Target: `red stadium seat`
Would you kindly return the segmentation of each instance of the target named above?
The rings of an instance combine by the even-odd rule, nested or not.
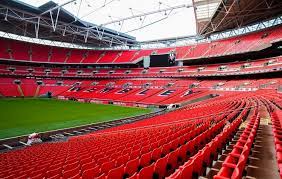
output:
[[[138,175],[138,178],[141,179],[153,179],[154,175],[154,165],[152,164],[148,166],[141,169]]]
[[[99,167],[94,167],[96,168],[89,169],[82,172],[82,178],[84,179],[97,177],[100,173],[100,171]]]
[[[122,166],[124,165],[120,166],[116,168],[112,169],[108,172],[107,179],[122,179],[124,175],[124,166]]]
[[[106,173],[107,175],[108,171],[109,171],[115,167],[115,161],[109,161],[111,162],[107,162],[101,165],[101,171],[102,173]]]
[[[140,160],[140,167],[143,168],[144,166],[148,166],[150,164],[151,160],[152,153],[151,152],[141,155]]]
[[[157,177],[158,175],[158,178],[162,178],[164,177],[166,173],[166,169],[167,161],[168,160],[167,157],[168,156],[161,158],[156,161],[154,165],[155,166],[154,170],[156,174]]]
[[[139,164],[139,159],[137,158],[132,160],[131,160],[126,163],[125,170],[125,176],[130,177],[128,176],[132,176],[135,172],[137,172]]]

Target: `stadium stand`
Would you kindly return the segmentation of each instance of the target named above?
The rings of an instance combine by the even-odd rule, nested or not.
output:
[[[95,46],[81,46],[80,38],[87,44],[87,37],[72,39],[71,43],[83,48],[53,46],[15,40],[2,37],[0,39],[0,98],[51,98],[89,103],[110,104],[154,109],[154,115],[145,114],[143,118],[131,117],[136,120],[125,119],[117,125],[98,124],[94,131],[81,134],[78,130],[70,136],[59,133],[65,137],[62,141],[53,141],[30,146],[25,144],[14,148],[5,143],[14,140],[24,143],[17,138],[0,140],[0,179],[37,179],[41,178],[52,179],[87,179],[91,178],[108,179],[194,179],[198,178],[219,179],[262,178],[282,178],[282,56],[281,51],[282,25],[276,25],[271,27],[215,40],[207,37],[189,45],[175,46],[171,43],[161,41],[162,45],[171,44],[166,47],[121,49],[117,48],[106,49],[99,39],[89,39]],[[145,57],[164,54],[176,56],[176,63],[169,67],[147,67]],[[117,38],[123,39],[133,47],[132,38],[124,34],[116,33]],[[76,19],[76,23],[88,28],[89,24]],[[65,34],[60,37],[63,41],[71,42]],[[105,36],[115,33],[106,28]],[[48,40],[58,40],[55,35]],[[50,28],[41,33],[49,34]],[[135,47],[143,47],[141,42]],[[0,31],[3,23],[0,19]],[[240,4],[242,1],[231,1]],[[222,14],[219,8],[218,14]]]
[[[249,108],[255,103],[260,104],[260,98],[254,92],[211,100],[207,103],[201,102],[195,106],[191,105],[184,108],[167,114],[131,124],[109,129],[88,135],[71,138],[67,143],[56,143],[44,144],[27,148],[27,149],[1,154],[1,177],[7,176],[11,177],[16,176],[46,177],[79,178],[97,177],[106,178],[113,176],[120,178],[125,176],[130,177],[142,178],[151,177],[190,178],[194,175],[199,177],[205,173],[206,167],[210,166],[212,162],[237,130],[242,121],[249,120],[248,124],[235,145],[232,151],[225,160],[221,169],[215,178],[219,178],[231,176],[241,176],[243,171],[242,167],[246,164],[246,157],[248,156],[259,125],[259,117],[258,106],[249,113]],[[197,118],[197,116],[208,116],[205,118]],[[226,126],[226,121],[231,124]],[[45,156],[49,156],[47,161]],[[212,109],[213,112],[207,109]]]
[[[281,27],[275,27],[266,31],[256,32],[224,40],[207,43],[203,43],[192,46],[173,48],[153,49],[122,51],[97,51],[93,50],[86,53],[86,50],[76,50],[53,47],[46,47],[42,45],[38,45],[35,47],[29,43],[6,39],[1,38],[0,42],[2,49],[0,55],[0,59],[7,60],[12,59],[18,61],[29,61],[46,63],[46,62],[63,64],[72,63],[78,64],[82,63],[89,64],[87,63],[105,64],[116,63],[114,64],[123,63],[135,63],[141,59],[142,57],[149,56],[154,52],[158,54],[170,53],[170,51],[174,50],[176,54],[176,58],[184,60],[214,57],[221,56],[226,56],[235,54],[239,54],[261,50],[265,49],[272,45],[272,43],[277,43],[276,39],[281,39]],[[88,54],[86,58],[84,58],[84,54]],[[264,34],[268,34],[265,38]]]
[[[9,65],[1,64],[0,74],[18,75],[25,76],[41,76],[43,77],[47,75],[50,77],[74,77],[78,76],[85,77],[111,77],[115,78],[126,77],[188,77],[203,76],[234,75],[256,73],[261,73],[281,71],[282,69],[280,68],[282,61],[281,56],[274,57],[261,59],[253,61],[243,61],[230,63],[226,63],[202,65],[196,65],[187,67],[185,66],[180,68],[184,71],[179,72],[180,67],[163,67],[165,68],[157,67],[148,69],[147,73],[143,73],[143,68],[123,68],[119,69],[113,68],[97,69],[79,68],[70,68],[66,69],[63,67],[47,67],[35,68],[30,65],[29,66],[15,65]],[[28,69],[34,69],[31,71]],[[127,73],[125,72],[130,71]]]

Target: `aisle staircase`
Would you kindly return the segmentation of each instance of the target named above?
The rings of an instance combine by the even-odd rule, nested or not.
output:
[[[17,85],[18,93],[19,91],[20,96],[24,97],[24,94],[22,89],[20,85]]]
[[[38,85],[36,89],[34,97],[38,97],[39,92],[40,90],[40,86]]]
[[[274,141],[274,137],[272,131],[271,118],[267,110],[266,106],[263,105],[259,107],[260,123],[251,150],[246,166],[244,168],[243,174],[244,178],[248,179],[263,178],[279,179],[280,178],[279,174],[279,170],[277,164]],[[227,147],[219,157],[218,160],[213,163],[212,167],[208,169],[206,176],[201,176],[198,178],[204,178],[213,179],[216,174],[222,169],[222,165],[228,155],[232,150],[237,141],[247,125],[249,121],[249,116],[248,119],[243,122],[240,126],[240,128],[235,135]],[[254,111],[252,110],[249,115],[250,117]]]

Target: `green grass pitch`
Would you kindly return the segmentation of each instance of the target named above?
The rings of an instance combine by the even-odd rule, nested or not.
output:
[[[0,99],[0,139],[4,138],[17,136],[22,135],[29,134],[33,132],[40,132],[71,127],[87,124],[100,122],[113,120],[126,117],[138,115],[150,112],[152,111],[150,109],[146,109],[129,107],[125,107],[109,105],[82,103],[70,101],[63,101],[47,99]]]

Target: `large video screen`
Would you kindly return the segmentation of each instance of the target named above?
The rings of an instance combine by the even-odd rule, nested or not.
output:
[[[175,64],[175,60],[174,56],[173,56],[170,54],[162,54],[160,55],[151,55],[150,58],[150,67],[164,67],[173,66]]]

